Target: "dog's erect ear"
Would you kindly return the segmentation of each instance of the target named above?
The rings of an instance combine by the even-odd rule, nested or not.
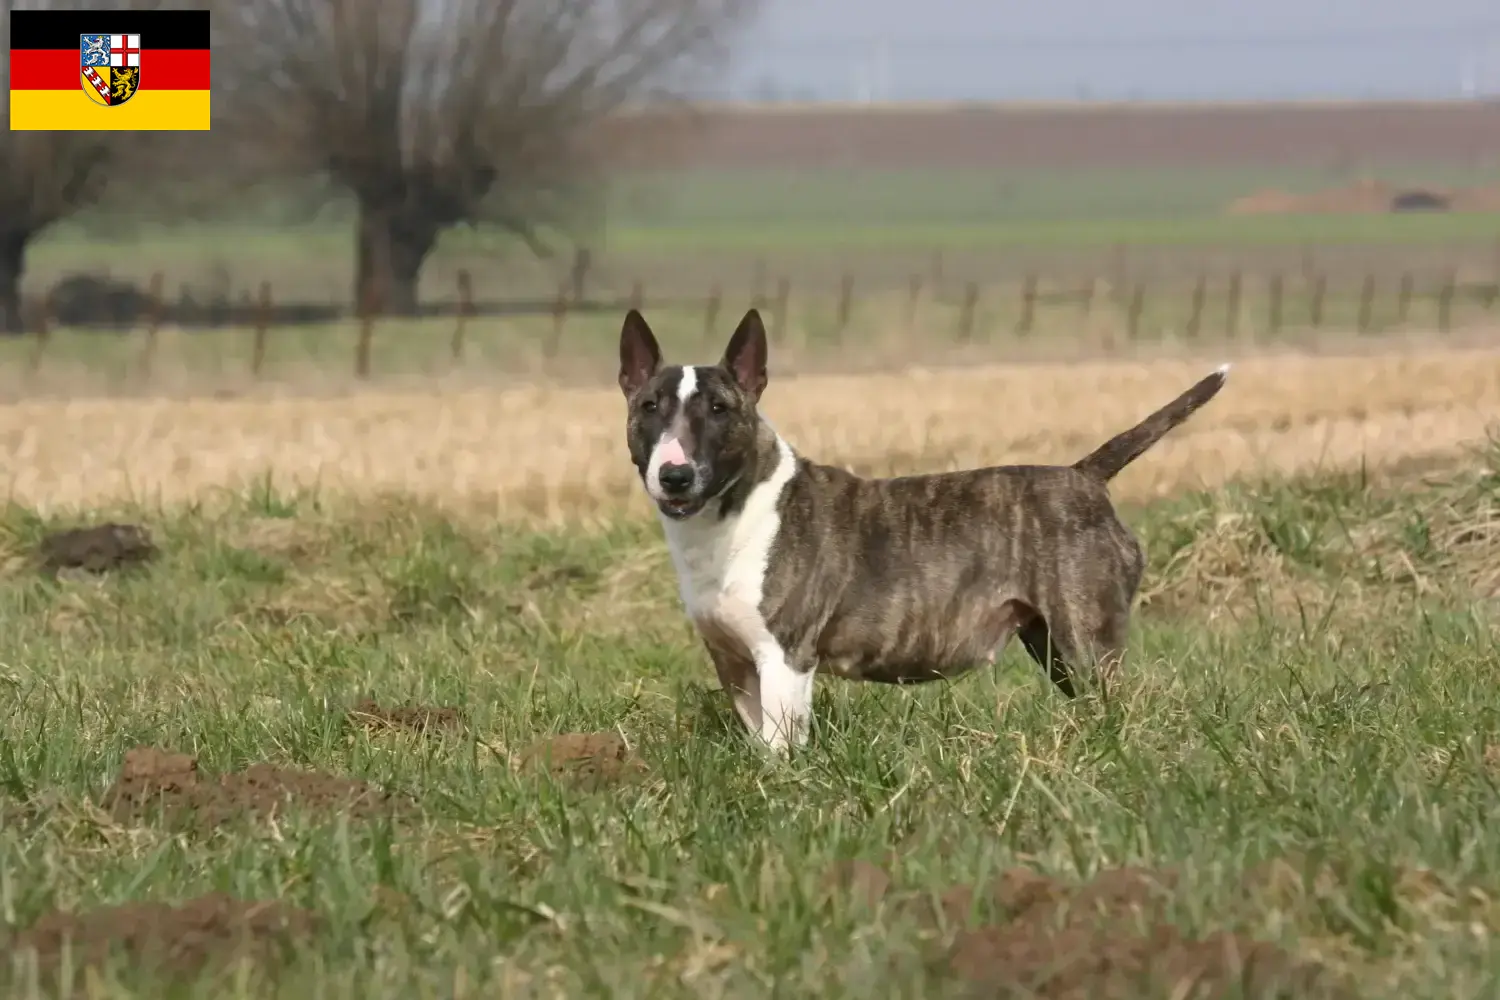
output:
[[[751,308],[744,316],[731,338],[721,363],[733,376],[737,384],[758,402],[767,384],[767,339],[762,319],[757,309]]]
[[[661,354],[656,338],[639,310],[632,308],[625,318],[621,331],[619,384],[626,397],[632,396],[656,374],[661,362]]]

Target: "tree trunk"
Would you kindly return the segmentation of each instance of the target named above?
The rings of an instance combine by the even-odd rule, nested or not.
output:
[[[30,234],[11,231],[0,233],[0,332],[10,335],[22,335],[25,330],[20,291],[20,283],[23,270],[26,247]]]
[[[361,204],[357,236],[355,286],[356,302],[359,307],[373,306],[377,312],[393,315],[410,316],[416,314],[418,303],[417,287],[421,268],[436,242],[439,227],[409,210],[384,208],[377,205]]]

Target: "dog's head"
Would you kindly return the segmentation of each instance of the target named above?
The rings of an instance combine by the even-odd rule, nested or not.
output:
[[[727,491],[748,472],[755,459],[760,423],[757,404],[766,386],[767,341],[763,323],[757,309],[748,311],[731,337],[721,362],[713,366],[664,366],[657,340],[641,314],[633,308],[626,316],[621,332],[619,384],[628,401],[627,444],[647,492],[664,515],[675,520],[690,519]]]

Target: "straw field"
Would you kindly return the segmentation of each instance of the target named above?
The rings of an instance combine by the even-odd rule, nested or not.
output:
[[[328,496],[397,492],[507,520],[594,518],[644,512],[622,442],[623,404],[602,361],[598,388],[523,387],[366,391],[330,396],[252,394],[235,398],[95,398],[22,400],[0,408],[6,486],[13,501],[44,510],[75,509],[128,500],[178,504],[268,481],[280,489],[315,489]],[[763,404],[768,416],[805,455],[877,476],[1005,463],[1070,462],[1164,403],[1211,367],[1207,360],[1159,358],[1133,361],[1082,361],[854,375],[812,375],[774,379]],[[1486,425],[1500,417],[1500,352],[1484,348],[1404,349],[1344,356],[1247,356],[1237,362],[1227,389],[1216,401],[1119,477],[1116,495],[1136,500],[1262,474],[1398,464],[1447,452],[1484,436]]]

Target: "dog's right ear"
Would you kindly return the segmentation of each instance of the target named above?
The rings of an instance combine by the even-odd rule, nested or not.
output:
[[[632,307],[627,314],[622,327],[620,343],[620,368],[618,378],[621,389],[627,398],[632,396],[656,374],[661,362],[661,353],[656,338],[641,313]]]

